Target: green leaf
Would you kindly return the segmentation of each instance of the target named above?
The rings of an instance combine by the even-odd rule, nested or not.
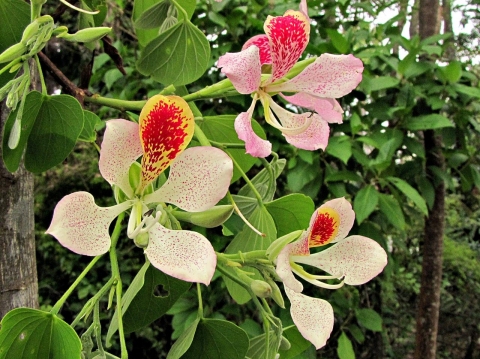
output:
[[[27,143],[28,138],[34,125],[36,119],[42,105],[43,98],[41,93],[36,91],[31,91],[26,97],[21,125],[21,129],[20,140],[16,148],[12,150],[8,146],[8,141],[12,127],[15,121],[19,108],[9,114],[4,130],[2,147],[3,149],[3,158],[6,168],[11,172],[15,172],[18,168]]]
[[[360,344],[364,343],[365,339],[364,333],[362,331],[356,324],[350,324],[348,327],[348,329],[355,340]]]
[[[146,10],[162,0],[134,0],[134,6],[133,10],[132,19],[134,22],[138,20]],[[145,30],[136,28],[135,32],[139,42],[142,47],[144,47],[151,41],[158,36],[159,28]]]
[[[139,72],[147,76],[151,76],[153,79],[166,85],[181,85],[188,84],[196,80],[204,73],[208,66],[210,58],[210,45],[203,32],[201,31],[189,21],[179,21],[178,23],[167,30],[150,42],[148,44],[143,51],[137,65]]]
[[[354,352],[352,344],[350,340],[347,336],[345,332],[342,331],[342,333],[339,338],[338,341],[337,354],[339,358],[340,359],[355,359],[355,352]]]
[[[93,113],[89,111],[84,110],[84,125],[82,131],[79,136],[78,139],[80,141],[91,142],[95,142],[96,138],[96,133],[95,129],[97,125],[97,124],[101,123],[101,119],[96,115]]]
[[[135,28],[140,29],[150,29],[159,28],[167,18],[167,14],[168,10],[173,4],[168,0],[160,0],[159,2],[155,3],[151,6],[142,12],[138,19],[136,19],[134,24]]]
[[[22,37],[23,31],[30,22],[30,6],[27,2],[20,0],[0,0],[0,22],[1,26],[0,41],[0,54],[9,47],[19,42]],[[16,75],[7,71],[0,75],[0,88],[2,87]]]
[[[83,110],[80,104],[74,97],[67,95],[59,95],[55,96],[43,96],[42,106],[41,106],[27,142],[27,147],[25,157],[25,166],[27,170],[35,173],[39,173],[47,170],[62,162],[72,150],[84,126],[83,114]]]
[[[384,213],[388,221],[397,228],[401,230],[405,230],[405,219],[401,208],[397,200],[393,196],[385,194],[379,193],[379,207],[381,212]]]
[[[122,318],[125,313],[129,307],[131,303],[138,293],[142,288],[145,282],[144,280],[146,272],[150,265],[151,264],[147,261],[138,272],[122,298],[121,304],[122,314]],[[111,338],[118,329],[118,306],[116,310],[109,326],[106,338],[106,343],[110,343]]]
[[[177,5],[178,4],[186,11],[187,15],[187,20],[190,20],[192,17],[194,13],[196,6],[196,0],[180,0],[182,1],[177,1]],[[184,18],[182,13],[180,9],[177,8],[179,13],[179,20],[183,19]]]
[[[281,340],[281,336],[278,336],[274,331],[270,331],[269,340],[269,351],[270,355],[267,357],[265,354],[265,346],[266,344],[265,333],[251,339],[250,344],[247,355],[247,358],[255,358],[270,359],[274,359],[275,355],[278,350]]]
[[[376,311],[372,309],[357,309],[356,312],[356,317],[359,324],[365,328],[377,332],[382,332],[382,319],[380,315]]]
[[[416,206],[420,209],[423,214],[428,215],[428,211],[426,203],[424,199],[418,192],[418,191],[405,181],[399,178],[395,177],[387,177],[387,180],[397,187],[405,196],[414,202]]]
[[[197,318],[180,336],[177,340],[173,345],[167,355],[167,359],[178,359],[183,356],[185,352],[189,349],[193,341],[198,325],[200,321],[200,318]]]
[[[311,343],[303,337],[295,326],[292,326],[287,329],[283,331],[283,336],[288,339],[291,345],[291,348],[287,350],[279,350],[280,355],[280,359],[289,359],[297,357],[298,355],[302,353],[310,347]]]
[[[327,153],[335,157],[340,159],[343,163],[347,164],[348,160],[352,155],[352,151],[351,144],[349,136],[333,136],[335,137],[330,137],[328,145],[326,149]]]
[[[444,67],[439,67],[438,69],[445,79],[447,81],[452,84],[458,82],[460,79],[462,75],[462,67],[460,62],[458,61],[453,61]]]
[[[434,129],[448,127],[454,127],[453,123],[446,117],[439,114],[431,114],[429,115],[414,117],[408,119],[402,124],[405,128],[412,131]]]
[[[222,143],[243,144],[244,142],[238,138],[238,136],[234,128],[235,115],[223,115],[219,116],[205,116],[203,119],[196,122],[205,134],[208,139],[213,141]],[[228,148],[224,151],[232,156],[239,165],[244,173],[248,172],[258,159],[245,153],[245,149],[234,149]],[[255,133],[260,137],[264,139],[266,138],[265,133],[257,121],[252,120],[252,126]],[[231,182],[236,182],[241,176],[240,172],[236,167],[234,170]]]
[[[460,84],[457,84],[453,85],[453,87],[457,92],[473,97],[480,98],[480,88],[476,87],[468,86]]]
[[[334,47],[342,54],[346,54],[349,52],[350,48],[349,42],[346,40],[344,36],[334,29],[326,29],[327,34],[328,36],[331,40]]]
[[[354,209],[356,216],[357,223],[360,224],[373,212],[378,202],[378,193],[374,186],[370,185],[367,185],[360,190],[355,197],[354,202]]]
[[[334,182],[339,181],[346,182],[344,181],[362,182],[362,177],[360,177],[357,173],[345,170],[341,170],[343,171],[336,171],[329,174],[325,177],[325,182]]]
[[[312,199],[302,194],[291,194],[280,198],[272,202],[266,203],[265,205],[268,211],[274,220],[277,230],[277,238],[297,230],[305,229],[308,227],[311,215],[314,211],[314,204]]]
[[[182,294],[189,289],[191,284],[169,276],[160,271],[152,266],[150,266],[145,274],[143,287],[139,291],[131,303],[123,317],[124,328],[126,333],[134,332],[146,326],[162,316],[169,310]],[[166,292],[169,294],[159,294],[157,290],[162,288],[162,292]]]
[[[249,341],[248,336],[245,331],[236,325],[228,321],[213,319],[201,319],[190,347],[186,353],[182,357],[182,359],[196,359],[200,358],[219,359],[244,359],[249,347]]]
[[[7,313],[1,322],[0,337],[0,359],[25,358],[28,352],[28,358],[35,359],[62,359],[67,358],[76,359],[81,357],[81,342],[73,328],[56,316],[50,313],[28,308],[17,308]]]
[[[364,82],[362,82],[363,87],[365,88],[367,92],[370,92],[377,91],[397,86],[399,83],[399,79],[393,77],[387,76],[379,76],[381,77],[371,78],[365,78]]]

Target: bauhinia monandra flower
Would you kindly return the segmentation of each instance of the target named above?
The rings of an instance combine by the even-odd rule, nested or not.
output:
[[[170,229],[163,226],[159,220],[165,216],[165,202],[189,212],[200,212],[212,208],[227,192],[232,175],[233,167],[231,159],[221,150],[211,147],[194,147],[186,149],[193,135],[194,117],[187,103],[181,97],[156,95],[147,102],[140,115],[139,124],[121,119],[107,121],[105,133],[100,152],[99,167],[102,176],[121,193],[120,203],[111,207],[100,207],[95,204],[94,198],[89,192],[78,192],[65,196],[56,206],[51,224],[47,232],[55,237],[64,246],[78,254],[93,256],[101,255],[109,251],[111,244],[109,225],[120,213],[131,209],[127,232],[128,237],[135,239],[142,237],[146,255],[153,266],[174,277],[187,281],[209,284],[216,267],[216,255],[210,242],[201,234],[191,231]],[[154,192],[152,182],[169,167],[168,180]],[[141,166],[136,160],[142,155]]]
[[[291,315],[294,322],[303,336],[315,345],[317,349],[324,346],[333,328],[334,320],[333,310],[330,304],[322,299],[309,297],[302,294],[303,285],[293,274],[316,286],[331,289],[340,288],[343,284],[360,285],[369,281],[380,273],[387,263],[387,255],[384,249],[374,240],[360,235],[347,236],[354,222],[355,214],[349,202],[342,198],[327,201],[313,213],[308,229],[301,234],[299,239],[283,247],[276,258],[276,272],[283,282],[286,293],[291,303]],[[308,273],[300,264],[308,265],[329,274],[326,275],[316,275]],[[323,246],[333,244],[329,248],[312,254],[309,249]],[[340,284],[327,284],[321,280],[336,279],[341,280]],[[270,251],[278,245],[274,242],[271,246]]]
[[[269,16],[264,25],[265,34],[256,36],[247,41],[239,53],[228,53],[220,57],[218,64],[240,94],[253,94],[253,101],[247,112],[243,112],[235,119],[235,128],[240,139],[245,140],[246,152],[257,157],[267,157],[271,152],[271,143],[258,137],[252,129],[251,121],[256,102],[260,100],[263,106],[266,122],[280,130],[289,143],[299,148],[308,150],[325,149],[328,143],[329,131],[328,123],[341,123],[343,110],[335,99],[350,93],[362,80],[363,63],[352,55],[339,55],[323,54],[296,76],[290,79],[285,77],[298,60],[308,43],[310,28],[309,18],[306,14],[306,4],[302,3],[304,8],[300,11],[289,10],[282,16],[275,17]],[[301,114],[295,114],[284,109],[273,101],[271,95],[278,94],[291,103],[312,110]],[[262,68],[266,65],[271,65],[271,75],[262,77]],[[289,96],[283,95],[282,92],[294,94]]]

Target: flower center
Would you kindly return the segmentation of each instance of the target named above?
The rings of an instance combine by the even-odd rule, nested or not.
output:
[[[308,239],[309,247],[316,247],[325,245],[331,242],[335,237],[338,231],[340,223],[340,218],[338,213],[334,210],[330,208],[317,209],[317,215],[314,220],[310,234]]]

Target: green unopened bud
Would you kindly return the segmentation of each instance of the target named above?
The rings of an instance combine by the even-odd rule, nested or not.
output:
[[[91,28],[88,28],[77,31],[75,34],[71,34],[64,32],[56,36],[62,38],[68,41],[75,42],[80,42],[85,43],[95,41],[100,39],[106,35],[111,32],[111,28],[107,27],[95,27]]]
[[[270,286],[272,290],[271,298],[282,308],[285,308],[285,305],[283,297],[279,287],[278,287],[277,283],[268,276],[264,276],[266,281]]]
[[[159,30],[159,34],[163,33],[164,32],[170,28],[177,24],[178,20],[176,17],[170,16],[166,18],[162,24]]]
[[[136,162],[135,162],[130,166],[129,173],[129,183],[132,189],[136,190],[140,185],[141,179],[141,167],[140,163]]]
[[[10,62],[16,59],[24,54],[27,49],[26,45],[22,43],[18,43],[11,46],[5,50],[0,54],[0,63]]]
[[[59,26],[53,30],[52,35],[58,37],[58,35],[68,32],[68,27],[64,26]]]
[[[283,336],[282,335],[279,349],[282,350],[289,350],[291,348],[291,344],[287,338]]]
[[[300,236],[303,232],[302,230],[298,230],[293,232],[292,232],[279,238],[272,243],[270,245],[267,249],[266,254],[269,260],[274,261],[281,251],[286,245],[300,237]]]
[[[114,195],[115,200],[117,204],[122,203],[128,200],[128,198],[124,192],[120,189],[120,187],[114,185],[113,187]]]
[[[23,32],[21,42],[22,43],[26,45],[29,40],[36,36],[39,30],[40,26],[39,22],[38,21],[34,21],[27,26]]]
[[[149,234],[147,233],[140,233],[134,238],[134,242],[136,246],[142,248],[146,248],[149,242]]]
[[[10,68],[9,73],[13,73],[17,71],[22,67],[23,63],[21,62],[18,63],[14,65]]]
[[[272,293],[272,289],[270,285],[264,281],[260,280],[254,280],[250,283],[250,287],[255,295],[261,298],[265,298],[270,297]]]
[[[186,212],[176,211],[172,214],[179,220],[191,223],[206,228],[213,228],[218,226],[222,224],[229,219],[233,212],[233,205],[219,205],[202,212]]]

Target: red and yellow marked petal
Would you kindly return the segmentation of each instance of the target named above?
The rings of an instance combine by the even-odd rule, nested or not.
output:
[[[325,245],[331,242],[337,235],[340,224],[340,217],[338,212],[332,208],[324,207],[325,208],[319,207],[321,208],[317,209],[312,219],[309,236],[309,247],[316,247]]]
[[[195,125],[194,120],[194,116],[186,101],[177,96],[168,96],[156,95],[149,99],[140,114],[139,123],[140,138],[144,154],[142,160],[142,179],[141,190],[159,176],[170,164],[187,146],[192,139]]]
[[[288,10],[283,16],[275,17],[268,17],[264,25],[264,30],[270,41],[270,46],[272,62],[272,76],[269,80],[270,83],[285,76],[297,61],[303,52],[307,45],[309,40],[310,26],[309,20],[301,11]]]

